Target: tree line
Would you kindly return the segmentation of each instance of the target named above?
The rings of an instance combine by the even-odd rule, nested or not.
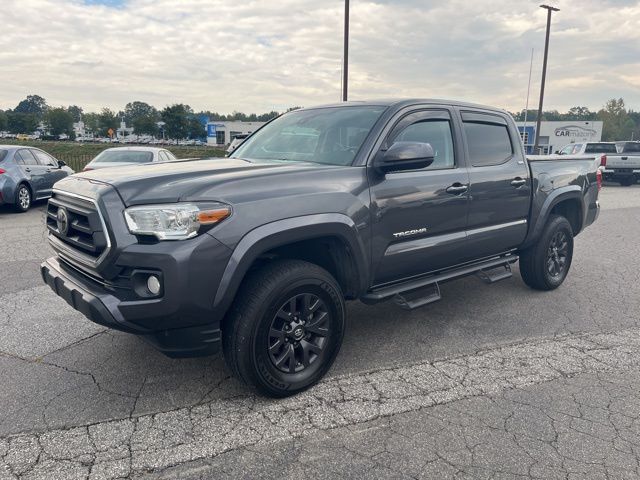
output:
[[[626,108],[623,98],[609,100],[599,111],[591,111],[588,107],[578,106],[570,108],[567,112],[561,114],[558,110],[544,111],[541,118],[544,121],[603,121],[603,126],[602,141],[636,140],[640,140],[640,112],[634,111]],[[526,113],[526,120],[533,122],[537,120],[537,110],[528,110]],[[516,121],[525,121],[525,109],[512,115]]]
[[[159,110],[153,106],[141,101],[129,102],[123,110],[116,112],[106,107],[97,112],[85,112],[77,105],[50,107],[44,98],[38,95],[29,95],[14,108],[6,111],[0,110],[0,131],[8,131],[12,133],[32,133],[42,125],[46,131],[55,136],[65,134],[74,137],[73,123],[82,120],[87,130],[97,136],[106,137],[110,129],[116,130],[123,120],[138,135],[148,135],[178,139],[195,139],[205,136],[204,121],[246,121],[265,122],[279,115],[279,112],[273,111],[261,114],[236,112],[226,115],[208,111],[195,112],[188,104],[174,104]],[[599,111],[591,111],[588,107],[576,106],[563,113],[556,110],[542,111],[542,121],[581,121],[598,120],[603,121],[602,141],[640,139],[640,113],[626,108],[623,98],[609,100]],[[526,115],[527,120],[533,122],[537,120],[537,110],[527,110]],[[516,121],[525,121],[525,109],[517,113],[512,113]]]
[[[73,123],[83,121],[86,130],[99,137],[107,137],[110,129],[116,131],[123,120],[128,127],[132,127],[135,135],[149,135],[177,139],[197,139],[205,136],[205,121],[248,121],[265,122],[279,115],[276,111],[261,114],[236,112],[226,115],[208,111],[195,112],[188,104],[174,104],[159,110],[153,106],[141,101],[129,102],[122,111],[115,111],[105,107],[97,112],[84,112],[82,107],[74,105],[55,107],[49,106],[44,98],[38,95],[29,95],[23,100],[14,109],[0,110],[0,130],[16,134],[25,133],[29,134],[41,127],[50,134],[57,137],[63,133],[74,139]]]

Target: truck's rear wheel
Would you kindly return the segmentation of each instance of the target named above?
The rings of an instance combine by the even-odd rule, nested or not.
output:
[[[340,286],[330,274],[316,265],[296,260],[286,260],[271,263],[249,276],[240,288],[233,306],[223,325],[223,348],[225,359],[235,376],[263,394],[276,397],[288,396],[306,389],[319,381],[330,368],[341,346],[345,321],[345,305]]]
[[[634,178],[632,177],[624,177],[626,178],[622,178],[619,182],[621,186],[630,186],[636,183]]]
[[[573,251],[573,233],[571,225],[566,218],[558,215],[551,215],[538,242],[534,245],[520,254],[520,271],[522,279],[531,288],[539,290],[553,290],[562,284],[568,273],[571,264]]]

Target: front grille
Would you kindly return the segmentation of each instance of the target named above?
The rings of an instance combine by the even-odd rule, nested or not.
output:
[[[92,200],[63,192],[54,191],[52,198],[48,201],[46,222],[50,235],[51,244],[57,252],[73,261],[79,262],[89,266],[95,267],[107,253],[110,245],[107,233],[105,229],[103,220],[96,204]]]

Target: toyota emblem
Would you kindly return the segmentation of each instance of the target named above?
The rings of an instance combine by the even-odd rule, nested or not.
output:
[[[69,219],[67,210],[63,207],[60,207],[57,212],[56,218],[57,226],[58,233],[65,236],[67,235],[69,228]]]

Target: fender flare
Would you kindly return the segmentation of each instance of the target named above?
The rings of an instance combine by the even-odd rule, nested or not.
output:
[[[528,234],[521,248],[527,248],[536,241],[542,233],[543,228],[546,224],[551,211],[557,204],[566,200],[578,200],[581,206],[581,221],[584,221],[583,191],[581,187],[577,185],[570,185],[553,191],[548,195],[539,211],[537,217],[533,218],[533,211],[531,226]],[[535,201],[533,207],[535,209]]]
[[[236,246],[227,264],[216,293],[213,305],[213,309],[224,315],[234,299],[240,285],[251,265],[261,254],[274,248],[288,244],[320,237],[331,236],[338,237],[348,245],[354,260],[359,281],[359,292],[366,290],[369,277],[369,268],[365,246],[354,222],[350,217],[337,213],[307,215],[284,219],[269,223],[256,228],[245,235]]]

